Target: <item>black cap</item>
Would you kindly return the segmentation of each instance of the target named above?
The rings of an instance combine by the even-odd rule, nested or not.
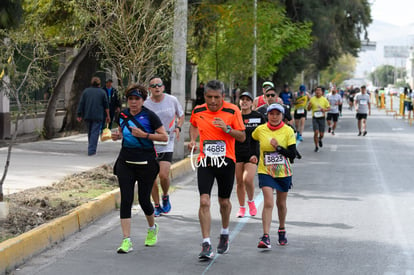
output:
[[[250,92],[244,92],[240,95],[239,99],[240,98],[244,96],[248,97],[251,101],[253,101],[253,97]]]

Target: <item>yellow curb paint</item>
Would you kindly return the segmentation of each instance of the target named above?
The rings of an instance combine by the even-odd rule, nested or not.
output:
[[[0,274],[5,274],[12,271],[16,266],[20,265],[30,258],[51,246],[63,240],[81,229],[93,221],[99,218],[118,207],[120,204],[120,191],[117,189],[101,195],[94,200],[78,207],[73,210],[67,215],[53,220],[18,236],[0,243]],[[184,175],[191,170],[191,165],[190,158],[186,158],[181,161],[176,163],[171,166],[170,174],[171,180],[176,179]]]

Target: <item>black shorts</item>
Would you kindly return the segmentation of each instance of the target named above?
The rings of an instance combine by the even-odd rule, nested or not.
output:
[[[172,162],[173,152],[166,152],[162,153],[157,153],[157,155],[156,159],[159,163],[161,161],[166,161],[171,163]]]
[[[236,162],[238,163],[242,162],[240,163],[249,163],[250,161],[251,156],[248,154],[241,154],[237,155],[236,153]]]
[[[327,113],[327,117],[326,119],[327,121],[334,120],[332,121],[336,122],[338,121],[339,113]]]
[[[356,116],[357,121],[358,120],[367,119],[367,114],[357,113]]]
[[[297,114],[297,110],[295,110],[294,113],[294,119],[306,118],[307,114],[307,112],[305,109],[303,114]]]
[[[234,161],[228,158],[225,158],[227,165],[224,165],[219,168],[217,167],[208,166],[204,167],[200,166],[197,171],[198,187],[200,195],[205,194],[211,195],[211,191],[215,180],[217,181],[218,191],[218,198],[230,198],[232,191],[234,182],[235,174],[235,165]]]

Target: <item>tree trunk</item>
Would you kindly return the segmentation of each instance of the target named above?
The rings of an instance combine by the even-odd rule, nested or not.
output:
[[[48,105],[45,116],[44,125],[43,124],[44,132],[44,136],[46,139],[50,139],[54,137],[56,132],[55,125],[55,116],[58,99],[62,92],[64,92],[65,83],[68,81],[74,71],[78,69],[79,65],[85,58],[89,52],[91,48],[90,46],[83,46],[79,51],[73,58],[73,59],[70,63],[65,69],[59,77],[56,83],[48,103]]]
[[[89,52],[79,64],[74,77],[73,82],[70,93],[69,100],[68,105],[67,103],[66,113],[64,118],[62,127],[60,131],[71,131],[79,129],[80,124],[77,120],[77,110],[80,99],[82,93],[85,88],[90,86],[90,82],[96,71],[98,66],[98,64],[94,54],[94,50],[92,48]]]

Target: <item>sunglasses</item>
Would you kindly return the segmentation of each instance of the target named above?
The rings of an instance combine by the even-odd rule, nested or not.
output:
[[[266,94],[266,97],[275,97],[277,95],[275,94]]]
[[[162,87],[164,85],[161,83],[156,83],[158,84],[153,84],[149,85],[149,87],[154,88],[158,87]]]

